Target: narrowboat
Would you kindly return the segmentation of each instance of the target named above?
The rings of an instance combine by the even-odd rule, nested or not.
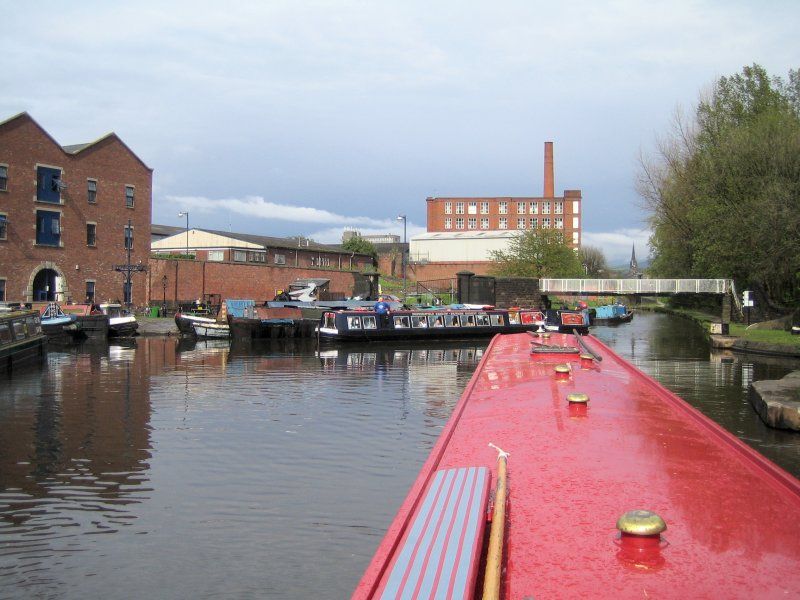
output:
[[[109,319],[96,304],[90,304],[72,304],[62,305],[61,308],[65,314],[71,315],[75,316],[78,323],[80,324],[81,330],[88,338],[95,339],[107,339],[109,330]]]
[[[215,318],[179,311],[175,315],[174,319],[180,334],[191,336],[196,334],[194,326],[196,324],[212,324],[217,322]]]
[[[425,340],[486,337],[501,334],[536,330],[544,325],[544,312],[534,309],[466,309],[403,310],[391,311],[386,314],[379,314],[373,310],[349,310],[325,312],[320,321],[318,333],[320,340],[333,341]]]
[[[633,311],[629,309],[624,305],[620,303],[616,303],[608,305],[603,305],[589,310],[590,324],[595,325],[614,325],[631,322],[633,315]]]
[[[569,333],[575,331],[582,334],[587,334],[589,331],[590,321],[588,311],[584,309],[568,310],[570,309],[549,309],[545,311],[545,319],[544,326],[545,330],[553,332]]]
[[[100,310],[109,318],[109,330],[108,328],[109,337],[126,337],[136,335],[138,324],[134,315],[131,314],[118,303],[104,303],[99,305]]]
[[[41,327],[41,317],[38,310],[12,310],[0,312],[0,374],[9,372],[20,365],[42,359],[46,352],[47,338]]]
[[[553,333],[545,339],[554,352],[541,352],[540,338],[525,334],[494,337],[357,586],[352,598],[487,598],[513,600],[540,598],[783,598],[800,597],[800,482],[613,352],[594,337]]]

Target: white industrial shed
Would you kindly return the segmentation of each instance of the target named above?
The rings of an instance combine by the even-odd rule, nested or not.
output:
[[[410,240],[409,257],[410,262],[420,264],[446,262],[483,262],[491,260],[490,251],[507,250],[510,239],[522,233],[518,231],[470,231],[468,232],[429,232],[417,235]]]

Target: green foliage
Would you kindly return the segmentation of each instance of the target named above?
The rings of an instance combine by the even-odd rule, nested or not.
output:
[[[343,248],[351,252],[368,255],[373,257],[373,259],[377,258],[377,251],[375,245],[371,242],[359,236],[353,236],[341,245]]]
[[[579,250],[578,256],[581,263],[583,265],[586,276],[591,278],[608,277],[611,273],[605,256],[602,251],[598,248],[590,246],[582,246]]]
[[[542,229],[535,231],[526,231],[512,238],[507,251],[493,251],[490,256],[495,263],[492,271],[495,275],[517,277],[556,278],[582,277],[584,273],[580,260],[574,250],[567,245],[560,230]]]
[[[699,103],[693,122],[677,119],[673,134],[660,143],[657,160],[650,162],[642,161],[637,187],[651,212],[653,260],[650,270],[660,276],[733,277],[741,288],[753,285],[761,288],[772,303],[798,305],[800,301],[800,131],[800,81],[797,71],[790,71],[788,83],[780,78],[770,78],[762,67],[754,65],[731,77],[722,77],[716,83],[710,96]]]

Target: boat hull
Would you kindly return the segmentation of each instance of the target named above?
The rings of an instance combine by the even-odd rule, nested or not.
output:
[[[212,338],[215,339],[226,339],[230,337],[230,326],[226,323],[217,323],[219,322],[205,323],[195,322],[193,325],[195,336],[200,339]]]
[[[48,339],[42,330],[38,311],[16,311],[12,313],[0,314],[0,374],[7,374],[20,367],[42,361],[46,354]]]

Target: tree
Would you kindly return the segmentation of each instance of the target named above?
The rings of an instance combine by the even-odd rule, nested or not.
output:
[[[580,248],[578,255],[580,261],[583,266],[585,274],[589,277],[609,276],[609,268],[605,257],[601,249],[590,246],[584,246]]]
[[[732,76],[718,79],[710,94],[699,102],[692,120],[677,114],[672,132],[659,141],[655,158],[641,158],[637,188],[649,210],[653,234],[650,241],[654,256],[651,268],[654,273],[664,276],[731,277],[741,286],[753,285],[761,289],[771,302],[797,306],[800,302],[800,189],[800,77],[797,71],[790,71],[787,84],[782,78],[771,78],[761,66],[753,65]]]
[[[374,244],[360,236],[353,236],[341,245],[343,248],[351,252],[368,255],[375,259],[377,258],[377,251]]]
[[[583,275],[583,269],[576,253],[564,240],[563,231],[550,229],[543,229],[535,231],[527,231],[511,238],[508,249],[504,251],[491,251],[491,257],[495,264],[492,270],[494,274],[504,276],[546,278],[579,277]]]

